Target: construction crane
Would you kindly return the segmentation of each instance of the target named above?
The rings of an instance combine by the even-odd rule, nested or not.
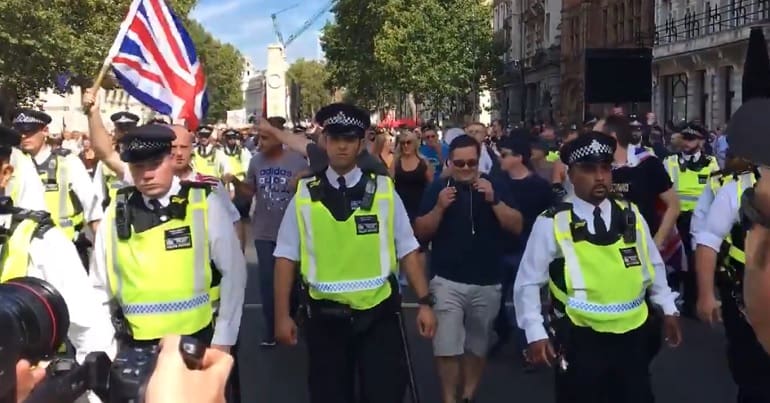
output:
[[[303,25],[285,41],[278,24],[277,16],[282,13],[293,9],[299,6],[299,3],[285,8],[275,13],[271,14],[271,19],[272,17],[274,31],[278,39],[284,50],[315,23],[321,16],[327,12],[336,4],[338,0],[332,0],[303,23]]]

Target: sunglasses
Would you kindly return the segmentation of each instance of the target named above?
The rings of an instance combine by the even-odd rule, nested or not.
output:
[[[470,168],[473,168],[478,166],[478,160],[474,159],[469,159],[471,160],[452,160],[453,167],[454,166],[460,168],[465,168],[466,166]]]

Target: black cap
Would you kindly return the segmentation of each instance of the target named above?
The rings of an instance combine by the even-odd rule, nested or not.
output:
[[[52,120],[51,116],[42,111],[26,108],[16,110],[12,124],[14,129],[15,129],[22,134],[36,132],[49,124]]]
[[[532,148],[530,142],[526,138],[519,136],[515,137],[511,136],[504,136],[497,144],[498,148],[503,149],[507,149],[514,153],[514,154],[522,156],[525,161],[529,160],[531,157],[531,152]]]
[[[356,137],[363,138],[366,130],[371,126],[370,115],[367,111],[352,105],[340,103],[334,103],[321,108],[317,113],[315,117],[316,122],[323,126],[325,134],[331,136],[337,136]]]
[[[18,131],[8,127],[0,126],[0,148],[8,148],[20,145],[21,136]]]
[[[240,138],[241,136],[240,132],[237,130],[231,128],[226,130],[223,133],[223,137],[228,138]]]
[[[125,111],[121,111],[123,112],[118,112],[111,115],[110,118],[114,125],[120,129],[127,130],[137,125],[140,119],[138,115]]]
[[[145,161],[165,154],[171,152],[172,142],[176,139],[176,135],[171,127],[165,125],[155,124],[149,124],[130,129],[120,140],[120,144],[122,144],[121,160],[131,163]]]
[[[676,132],[682,133],[681,134],[684,139],[694,140],[693,139],[706,139],[706,132],[703,127],[692,122],[688,122],[676,128]]]
[[[575,139],[565,144],[560,153],[560,157],[563,163],[569,165],[586,162],[591,163],[611,163],[614,159],[614,154],[616,147],[616,141],[611,137],[603,133],[592,131],[579,136]]]
[[[196,133],[197,136],[202,137],[210,137],[212,134],[214,130],[212,126],[205,125],[197,128]]]

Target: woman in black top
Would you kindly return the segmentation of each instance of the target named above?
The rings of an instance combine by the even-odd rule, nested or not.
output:
[[[433,167],[427,160],[418,153],[419,142],[415,133],[411,131],[405,131],[398,137],[396,150],[393,162],[390,168],[391,177],[393,177],[395,184],[395,189],[403,201],[405,208],[410,219],[413,222],[417,215],[424,191],[432,180],[434,176]]]

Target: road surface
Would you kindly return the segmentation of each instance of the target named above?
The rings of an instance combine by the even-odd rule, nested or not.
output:
[[[280,346],[270,349],[262,349],[259,345],[263,329],[255,252],[252,247],[247,250],[249,278],[241,330],[239,359],[243,402],[254,403],[307,403],[305,350],[301,341],[297,347]],[[727,403],[735,400],[735,387],[730,378],[724,354],[724,339],[721,330],[714,330],[694,321],[684,321],[684,342],[678,349],[663,349],[652,366],[653,382],[657,403],[677,403],[686,402],[709,403]],[[513,349],[511,345],[490,361],[477,395],[477,403],[505,403],[510,402],[553,403],[552,382],[552,372],[546,369],[533,373],[525,373]],[[414,309],[406,309],[405,314],[422,403],[440,403],[439,386],[431,353],[431,344],[416,335]]]

